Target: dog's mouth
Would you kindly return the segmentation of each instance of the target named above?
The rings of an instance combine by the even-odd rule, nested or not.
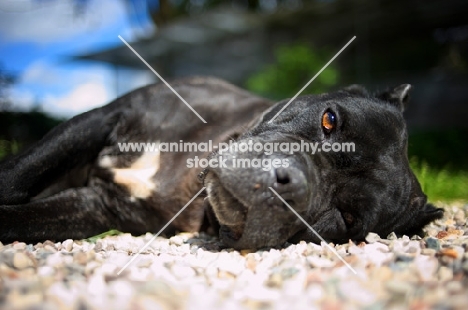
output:
[[[276,247],[282,245],[302,227],[297,218],[268,188],[271,184],[264,184],[247,182],[243,183],[241,189],[253,187],[249,190],[253,193],[254,198],[246,197],[241,191],[237,192],[233,188],[223,184],[223,180],[215,173],[211,172],[206,176],[205,185],[207,187],[209,208],[211,208],[219,225],[219,236],[222,243],[229,247],[237,249],[257,249],[267,247]]]
[[[219,226],[219,231],[220,239],[229,243],[238,241],[242,236],[244,231],[247,214],[249,207],[244,204],[232,193],[223,186],[218,176],[212,173],[205,179],[205,185],[209,194],[209,199],[207,207],[212,209],[216,218],[217,223]]]

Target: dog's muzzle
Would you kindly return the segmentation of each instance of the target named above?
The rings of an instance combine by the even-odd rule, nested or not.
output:
[[[269,156],[250,153],[235,153],[231,152],[218,155],[223,157],[227,166],[211,168],[204,176],[208,192],[209,202],[220,224],[219,236],[223,243],[236,249],[255,249],[263,247],[272,247],[281,245],[299,230],[304,228],[297,216],[290,210],[289,206],[300,214],[306,214],[311,194],[311,185],[308,181],[308,172],[306,160],[300,155],[273,154]],[[240,166],[233,161],[241,159],[251,161],[255,159],[278,159],[282,161],[287,158],[288,167],[273,167],[266,171],[262,168],[247,166]]]

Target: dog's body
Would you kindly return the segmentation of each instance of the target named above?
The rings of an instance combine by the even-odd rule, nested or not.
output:
[[[336,93],[299,97],[272,122],[267,123],[287,102],[274,104],[217,79],[207,78],[191,78],[171,83],[175,90],[206,120],[206,125],[163,84],[148,86],[120,98],[108,105],[80,115],[57,127],[30,149],[0,164],[0,238],[1,242],[42,240],[81,239],[112,229],[139,234],[159,231],[205,184],[207,191],[199,196],[172,223],[166,232],[217,229],[224,244],[237,248],[255,248],[280,245],[286,241],[317,240],[291,211],[268,188],[273,188],[327,240],[362,239],[370,230],[383,234],[393,231],[400,233],[417,233],[425,224],[442,216],[442,211],[426,204],[426,198],[408,165],[406,154],[407,133],[401,112],[410,86],[404,85],[374,98],[357,86]],[[197,151],[179,152],[121,152],[119,144],[130,142],[186,142],[205,143],[211,139],[214,145],[231,140],[262,142],[292,142],[302,140],[312,142],[354,142],[356,150],[352,153],[287,154],[276,152],[271,157],[288,160],[289,165],[265,171],[260,168],[235,168],[231,165],[208,169],[203,176],[204,185],[196,180],[201,168],[187,166],[187,160],[193,158],[217,158],[221,154]],[[240,153],[232,150],[222,154],[225,158],[264,159],[266,154]]]

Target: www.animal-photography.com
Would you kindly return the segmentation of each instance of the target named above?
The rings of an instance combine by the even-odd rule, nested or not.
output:
[[[468,303],[468,87],[468,5],[467,1],[223,0],[0,0],[0,308],[13,309],[390,309],[423,308],[464,309]]]

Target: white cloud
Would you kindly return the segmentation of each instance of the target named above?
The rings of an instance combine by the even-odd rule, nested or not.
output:
[[[90,83],[81,84],[65,95],[60,97],[49,95],[44,98],[44,102],[42,109],[49,114],[57,116],[66,116],[70,117],[79,113],[81,113],[106,104],[110,99],[110,95],[103,84],[90,82]]]
[[[61,117],[70,117],[110,102],[116,97],[140,87],[156,82],[156,76],[149,70],[119,70],[118,74],[114,75],[114,71],[98,65],[90,65],[74,67],[59,67],[40,60],[31,64],[21,75],[19,83],[13,86],[11,93],[13,105],[12,109],[26,111],[32,108],[41,108],[44,112]],[[118,94],[116,88],[116,77],[118,77]]]
[[[9,93],[9,97],[13,98],[12,103],[12,110],[17,111],[28,111],[34,108],[35,106],[36,99],[34,95],[31,91],[15,89],[13,88]]]
[[[84,14],[77,15],[72,0],[46,1],[26,0],[0,0],[0,35],[7,39],[19,41],[49,42],[57,40],[69,39],[76,35],[107,27],[125,18],[126,12],[122,1],[106,0],[90,1],[87,10]],[[13,1],[17,1],[16,5]]]
[[[39,108],[44,111],[53,115],[63,117],[70,117],[107,103],[113,98],[115,94],[112,90],[113,84],[113,78],[109,71],[98,65],[58,67],[43,61],[36,61],[29,66],[23,73],[20,78],[18,84],[13,85],[10,96],[13,103],[12,110],[28,111],[32,108]]]
[[[60,82],[60,77],[55,70],[51,70],[50,66],[46,63],[41,61],[36,61],[26,68],[26,70],[22,73],[20,78],[22,83],[34,83],[42,85],[51,85]]]
[[[119,86],[118,90],[119,96],[133,90],[146,85],[154,83],[157,79],[153,72],[149,70],[121,70],[118,75],[119,77],[118,86]]]
[[[53,63],[49,63],[41,60],[38,60],[29,65],[22,73],[20,77],[20,83],[25,84],[47,87],[58,86],[77,86],[75,85],[91,81],[95,82],[97,81],[102,83],[111,77],[111,72],[107,67],[100,64],[81,64],[77,62],[64,65],[58,66]]]

